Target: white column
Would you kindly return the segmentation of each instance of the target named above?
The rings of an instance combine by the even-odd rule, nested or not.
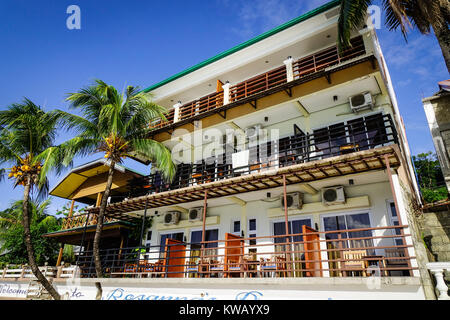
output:
[[[179,102],[173,106],[174,110],[174,123],[178,122],[179,120],[179,114],[180,108],[182,104],[181,105],[181,101],[177,101]]]
[[[287,81],[288,82],[292,81],[294,80],[293,67],[293,59],[290,55],[285,61],[282,62],[286,65]]]
[[[436,262],[434,263],[427,263],[427,267],[434,276],[435,276],[436,280],[436,288],[439,292],[438,300],[450,300],[450,298],[448,295],[448,288],[444,280],[444,276],[443,274],[444,270],[450,270],[450,262]]]
[[[225,105],[229,103],[230,99],[230,84],[227,80],[226,82],[227,83],[222,86],[223,90],[224,97],[223,100],[223,105]]]

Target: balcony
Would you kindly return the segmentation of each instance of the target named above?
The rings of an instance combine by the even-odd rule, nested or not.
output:
[[[397,131],[390,115],[377,114],[371,116],[363,117],[339,124],[316,130],[306,135],[296,126],[294,135],[248,148],[240,153],[247,153],[248,160],[244,166],[233,163],[233,155],[239,154],[233,147],[230,151],[225,148],[225,153],[192,164],[188,163],[178,164],[175,179],[170,183],[165,183],[158,172],[140,179],[131,181],[129,198],[132,198],[149,194],[178,189],[255,173],[338,156],[360,151],[368,150],[398,143]]]
[[[413,270],[417,270],[414,263],[415,257],[410,256],[406,239],[411,236],[402,232],[408,226],[395,226],[325,231],[319,232],[305,225],[303,225],[300,233],[286,234],[282,232],[275,236],[267,236],[246,238],[227,233],[224,240],[211,239],[208,235],[205,241],[196,241],[189,243],[174,239],[165,238],[164,244],[143,247],[110,249],[101,251],[103,270],[106,277],[202,278],[216,278],[251,277],[257,278],[272,277],[298,278],[303,277],[331,277],[412,276]],[[85,251],[79,256],[78,265],[81,269],[81,277],[95,277],[95,269],[92,251]]]
[[[73,217],[68,217],[64,219],[62,224],[61,231],[77,228],[87,227],[89,226],[93,226],[97,224],[97,215],[87,214],[88,213],[84,214],[78,214],[71,216]],[[104,219],[104,223],[108,223],[118,221],[118,220],[109,217],[105,217]]]
[[[223,91],[210,94],[185,104],[179,107],[178,117],[175,120],[175,108],[169,110],[166,116],[166,121],[159,120],[150,124],[150,128],[156,131],[166,128],[178,122],[183,123],[183,121],[194,120],[215,113],[224,111],[225,106],[227,107],[247,103],[250,98],[279,89],[283,91],[283,85],[289,82],[285,65],[279,67],[236,84],[230,87],[228,99],[225,99]],[[325,70],[326,68],[337,65],[362,56],[366,54],[363,38],[360,36],[351,40],[352,47],[339,54],[337,47],[333,46],[321,51],[300,59],[293,62],[292,66],[293,80],[306,79]]]

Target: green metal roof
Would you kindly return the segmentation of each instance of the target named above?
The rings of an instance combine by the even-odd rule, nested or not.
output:
[[[189,68],[166,79],[147,88],[142,91],[144,92],[149,92],[179,78],[197,70],[203,67],[254,44],[286,29],[319,14],[339,5],[342,0],[333,0],[317,8],[289,21],[288,22],[266,32],[230,49]]]

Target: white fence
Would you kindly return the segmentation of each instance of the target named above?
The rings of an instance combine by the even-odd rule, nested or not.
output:
[[[438,300],[450,300],[450,298],[448,294],[448,288],[444,280],[444,271],[450,271],[450,262],[433,262],[431,263],[427,263],[427,267],[429,270],[434,276],[436,280],[436,289],[439,291]]]
[[[58,267],[50,266],[39,267],[39,269],[46,278],[63,278],[67,279],[76,277],[79,273],[79,268],[76,266],[63,267],[63,266]],[[15,266],[12,267],[8,266],[4,269],[0,276],[0,279],[36,279],[30,267],[25,265],[19,267]]]

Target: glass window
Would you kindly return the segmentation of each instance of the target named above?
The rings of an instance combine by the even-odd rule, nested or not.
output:
[[[256,231],[256,219],[250,219],[249,222],[249,231]]]
[[[309,219],[302,219],[298,220],[288,221],[288,230],[289,234],[298,234],[302,233],[302,226],[305,225],[309,227],[311,227],[311,220]],[[285,222],[276,222],[273,224],[274,228],[274,234],[275,236],[284,235],[286,234],[285,230],[286,232]],[[303,241],[303,236],[295,236],[290,238],[290,242],[299,242]],[[286,241],[287,240],[283,237],[277,237],[274,242],[277,243],[282,243]]]
[[[256,245],[256,239],[250,239],[249,241],[249,245]],[[250,233],[249,238],[256,238],[256,234],[251,234]]]
[[[391,225],[396,226],[400,226],[396,208],[395,206],[395,202],[390,202],[389,205],[390,213]],[[395,237],[394,242],[396,245],[401,245],[404,243],[403,242],[401,238],[396,238]],[[398,228],[397,228],[393,230],[393,234],[397,235],[401,235],[401,230]]]
[[[201,247],[202,235],[202,231],[193,231],[191,234],[191,248],[196,247],[200,248]],[[205,235],[205,241],[217,241],[218,239],[218,229],[214,229],[212,230],[206,230]],[[214,243],[208,243],[206,244],[206,248],[214,248],[218,246],[217,242],[212,242]]]
[[[351,214],[327,217],[323,219],[324,223],[324,227],[325,231],[346,230],[370,228],[370,221],[368,213],[362,213],[360,214]],[[342,239],[363,238],[372,237],[372,230],[360,230],[362,231],[348,232],[332,233],[326,234],[326,239],[338,239],[338,235],[340,234]],[[373,243],[372,239],[360,239],[356,240],[342,241],[343,247],[355,248],[366,247],[372,247]],[[338,242],[334,245],[340,245]]]
[[[166,239],[171,239],[179,241],[183,241],[184,233],[185,232],[179,232],[177,233],[165,234],[161,235],[160,242],[160,252],[164,252],[165,251]]]
[[[237,221],[233,221],[232,233],[240,233],[241,228],[240,226],[240,222],[238,219]]]

